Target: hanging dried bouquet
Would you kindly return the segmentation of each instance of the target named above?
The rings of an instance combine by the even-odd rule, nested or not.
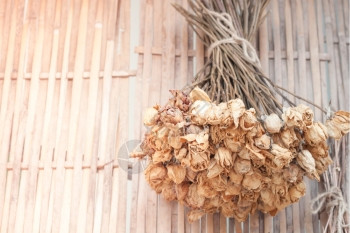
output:
[[[145,172],[145,177],[150,186],[167,200],[175,200],[191,208],[188,215],[189,221],[195,221],[206,213],[221,212],[224,216],[233,217],[239,221],[244,221],[249,214],[257,210],[274,215],[280,210],[300,199],[306,192],[303,176],[318,180],[332,160],[328,154],[327,138],[332,137],[338,139],[350,131],[350,112],[338,111],[324,124],[314,121],[314,112],[306,105],[296,105],[282,94],[281,88],[275,85],[262,73],[259,60],[250,42],[254,37],[268,0],[258,1],[251,0],[245,1],[232,0],[228,1],[190,1],[191,13],[175,4],[176,9],[184,16],[195,31],[201,30],[204,35],[202,39],[208,48],[209,57],[204,67],[196,76],[192,84],[181,90],[171,90],[173,97],[163,106],[155,106],[146,110],[144,114],[144,124],[150,127],[141,145],[142,151],[134,152],[133,156],[141,158],[147,156],[150,160]],[[281,97],[290,107],[283,108],[279,100]]]

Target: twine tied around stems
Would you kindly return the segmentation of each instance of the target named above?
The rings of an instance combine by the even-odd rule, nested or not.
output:
[[[227,13],[219,13],[214,11],[208,10],[211,16],[215,18],[217,22],[226,33],[230,35],[230,37],[225,39],[219,40],[211,44],[208,49],[208,54],[210,55],[215,47],[220,46],[218,45],[229,43],[236,44],[240,44],[243,50],[246,60],[247,60],[252,63],[258,65],[260,68],[260,62],[259,58],[255,49],[250,42],[243,38],[238,36],[236,30],[235,30],[233,25],[231,16]]]
[[[318,196],[311,201],[311,208],[312,214],[316,214],[324,207],[330,212],[329,216],[330,216],[327,222],[325,229],[326,232],[330,219],[333,214],[335,214],[336,220],[336,225],[337,233],[343,233],[342,229],[350,226],[350,224],[346,224],[345,221],[344,216],[348,211],[348,207],[346,202],[345,201],[341,191],[340,188],[334,186],[327,191],[318,195]]]

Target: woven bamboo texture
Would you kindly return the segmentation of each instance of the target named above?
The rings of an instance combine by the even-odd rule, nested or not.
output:
[[[170,2],[177,2],[187,8],[187,0],[107,0],[103,1],[93,0],[72,1],[64,0],[0,0],[0,232],[107,232],[130,233],[156,232],[161,233],[180,232],[202,233],[247,232],[322,232],[327,213],[312,216],[308,203],[323,189],[322,185],[307,180],[308,192],[300,202],[289,207],[273,218],[258,212],[242,224],[215,214],[206,215],[198,222],[189,224],[186,220],[187,209],[174,202],[168,203],[154,193],[146,184],[140,167],[130,166],[129,173],[118,165],[118,151],[127,140],[140,139],[146,130],[142,125],[142,109],[155,104],[164,104],[170,95],[168,90],[181,88],[192,80],[193,75],[203,66],[206,54],[205,49],[181,16],[172,7]],[[272,0],[268,9],[268,16],[261,26],[255,42],[265,72],[276,83],[326,108],[331,100],[332,108],[349,110],[349,0]],[[349,201],[350,164],[348,158],[340,169],[347,170],[343,190]],[[315,109],[318,120],[324,119],[320,111]],[[346,144],[342,148],[343,155],[349,153]]]

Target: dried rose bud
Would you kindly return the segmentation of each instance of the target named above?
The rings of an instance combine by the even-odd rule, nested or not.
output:
[[[294,130],[295,129],[284,129],[286,130],[282,130],[282,132],[278,135],[281,139],[283,144],[286,148],[289,148],[298,146],[299,142],[299,139],[298,139]]]
[[[203,210],[197,209],[193,209],[195,210],[190,210],[187,215],[188,221],[191,223],[196,221],[200,219],[205,213]]]
[[[201,152],[194,152],[190,153],[190,158],[191,156],[190,162],[190,166],[192,170],[197,172],[200,171],[207,169],[209,164],[210,155],[211,154],[207,152],[209,151],[205,151]]]
[[[147,108],[144,113],[143,123],[147,126],[152,126],[156,124],[156,118],[158,114],[158,110],[153,107],[151,108]]]
[[[245,111],[243,115],[241,117],[239,123],[240,126],[243,130],[248,131],[252,129],[257,123],[257,119],[255,115],[256,112],[254,108],[250,108],[250,109]]]
[[[194,183],[190,185],[187,195],[185,199],[185,201],[189,207],[194,208],[200,208],[204,204],[205,198],[205,197],[199,195],[198,193],[197,184]]]
[[[303,150],[297,154],[297,161],[299,165],[303,168],[310,177],[310,178],[314,178],[319,181],[320,181],[320,178],[316,170],[316,168],[315,159],[313,158],[311,153],[307,150]]]
[[[250,171],[251,169],[251,162],[248,160],[242,159],[238,157],[237,157],[235,162],[234,164],[234,168],[235,172],[240,174],[244,174]]]
[[[231,181],[235,184],[236,184],[240,185],[243,179],[243,175],[239,173],[235,172],[235,170],[230,170],[229,175],[230,181]]]
[[[305,132],[305,140],[309,145],[314,146],[317,144],[318,144],[327,140],[328,136],[327,132],[327,128],[321,123],[317,122],[308,127],[307,130]]]
[[[270,148],[271,142],[271,138],[265,134],[261,135],[263,136],[254,139],[254,142],[255,146],[256,146],[261,149],[265,149],[266,150]]]
[[[190,92],[189,96],[192,102],[194,102],[198,100],[202,100],[204,101],[211,102],[210,98],[209,97],[206,92],[201,89],[197,87],[196,87]]]
[[[172,157],[171,151],[170,150],[168,151],[157,151],[150,157],[152,157],[152,161],[155,163],[159,163],[169,161]]]
[[[290,128],[295,127],[302,129],[304,126],[303,118],[303,114],[296,110],[296,108],[290,107],[283,110],[282,119],[285,122],[286,126]]]
[[[157,189],[160,185],[161,186],[165,179],[167,175],[167,171],[165,167],[161,164],[156,164],[150,163],[144,172],[146,179],[146,180],[153,189]]]
[[[286,165],[290,163],[290,162],[294,157],[292,153],[287,149],[280,146],[276,144],[272,144],[271,152],[274,156],[273,161],[277,168],[281,169],[282,168]]]
[[[330,137],[337,139],[339,139],[350,131],[350,114],[349,112],[341,111],[337,111],[331,119],[326,121],[326,123],[327,131]]]
[[[296,185],[289,188],[289,191],[290,199],[293,203],[298,201],[301,197],[305,195],[306,191],[306,187],[303,181],[299,182],[301,183],[296,184]]]
[[[164,199],[168,201],[172,201],[176,199],[176,194],[174,185],[171,183],[168,184],[163,186],[162,191],[162,193],[161,193]]]
[[[187,182],[183,182],[183,183],[175,185],[175,190],[177,198],[177,200],[181,201],[184,200],[187,194],[189,189],[190,183]]]
[[[251,174],[253,175],[245,175],[242,182],[242,186],[247,189],[250,190],[254,190],[258,189],[261,185],[261,180],[259,176],[255,173]]]
[[[276,133],[280,132],[281,127],[283,126],[282,123],[281,119],[277,116],[279,115],[273,113],[273,114],[268,115],[264,121],[264,125],[266,130],[270,133]]]
[[[208,171],[207,176],[208,178],[212,178],[217,176],[223,172],[224,170],[224,168],[218,164],[218,163],[215,159],[211,159],[210,163],[208,167]]]
[[[220,166],[224,168],[228,169],[232,167],[234,161],[233,158],[231,151],[224,147],[219,147],[216,152],[214,157]]]
[[[304,125],[307,127],[311,126],[313,123],[313,119],[314,115],[312,110],[308,106],[301,104],[294,109],[302,114],[302,117]]]
[[[240,117],[244,114],[245,110],[245,106],[242,100],[240,99],[234,99],[227,102],[228,107],[231,113],[232,119],[233,117],[234,128],[237,128],[239,125],[239,121]]]
[[[167,166],[167,171],[168,176],[174,183],[179,184],[183,182],[185,178],[186,174],[186,168],[180,165],[171,164]]]

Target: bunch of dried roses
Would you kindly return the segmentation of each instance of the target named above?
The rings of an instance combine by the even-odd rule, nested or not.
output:
[[[304,174],[312,179],[320,180],[320,176],[332,162],[328,154],[327,138],[332,137],[338,139],[349,132],[350,113],[342,111],[336,112],[332,119],[327,120],[325,125],[319,122],[314,122],[312,109],[304,105],[284,109],[281,119],[276,113],[258,118],[254,108],[246,109],[242,99],[235,99],[218,104],[212,103],[206,93],[197,87],[188,95],[181,91],[171,91],[173,96],[164,107],[155,106],[146,110],[143,123],[151,128],[141,145],[142,152],[134,152],[133,156],[141,158],[148,156],[150,161],[144,173],[147,181],[151,187],[169,201],[175,200],[191,208],[188,217],[189,221],[194,221],[200,218],[203,214],[220,211],[224,216],[233,217],[239,221],[244,221],[249,214],[257,210],[273,215],[290,204],[298,201],[305,193],[306,188],[303,179]]]

